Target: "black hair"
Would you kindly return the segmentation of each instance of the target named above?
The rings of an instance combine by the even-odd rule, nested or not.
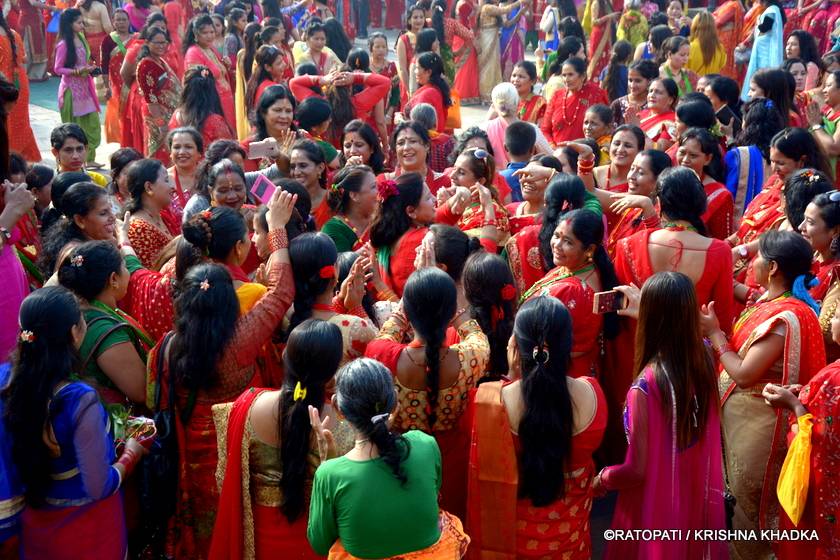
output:
[[[588,107],[585,111],[585,113],[592,113],[606,126],[611,128],[613,121],[613,114],[611,109],[607,105],[601,104],[596,104]]]
[[[370,125],[361,119],[354,119],[348,123],[344,128],[341,140],[342,146],[344,142],[344,136],[350,133],[355,133],[363,140],[367,143],[371,150],[371,154],[367,164],[373,171],[377,175],[383,172],[385,159],[380,140],[377,134]]]
[[[39,163],[34,163],[26,174],[25,181],[28,189],[31,190],[44,188],[47,185],[54,179],[56,175],[54,170],[49,166]]]
[[[434,224],[429,228],[434,237],[434,245],[435,259],[438,264],[446,267],[445,271],[456,283],[461,281],[465,265],[470,255],[480,250],[481,246],[478,237],[471,237],[456,227],[442,224]]]
[[[671,107],[673,110],[679,98],[679,89],[676,82],[670,78],[657,78],[650,83],[652,83],[657,81],[661,83],[667,93],[673,100]]]
[[[323,28],[326,38],[326,44],[336,55],[340,61],[345,61],[352,47],[352,43],[346,34],[341,24],[335,17],[326,19],[323,23]]]
[[[269,137],[265,119],[265,115],[270,107],[280,100],[288,100],[294,114],[297,103],[295,97],[286,86],[279,84],[267,87],[257,102],[254,118],[257,134],[256,133],[257,140],[263,140]],[[295,127],[293,123],[290,129],[294,130]]]
[[[387,48],[388,44],[388,38],[384,33],[380,32],[374,32],[369,34],[367,43],[368,47],[368,51],[372,53],[374,42],[375,40],[380,39],[384,40]]]
[[[813,250],[809,243],[798,232],[778,230],[769,230],[761,236],[759,243],[759,250],[762,257],[767,261],[776,262],[788,288],[793,287],[794,281],[799,277],[804,275],[806,288],[814,277],[812,270],[813,258]]]
[[[346,64],[350,71],[361,71],[366,73],[370,73],[370,56],[366,50],[359,48],[352,48],[348,54],[346,60]]]
[[[23,300],[19,313],[20,329],[32,335],[29,341],[18,340],[16,350],[13,355],[10,382],[2,392],[4,408],[3,419],[9,433],[11,456],[24,489],[27,502],[32,505],[42,505],[53,482],[50,476],[54,455],[45,442],[44,431],[54,413],[49,405],[59,385],[70,379],[78,364],[78,355],[73,343],[72,328],[83,320],[77,299],[64,287],[49,286],[34,291]],[[91,399],[84,399],[83,407],[100,406],[95,396]]]
[[[790,74],[784,70],[776,68],[765,68],[754,73],[750,80],[763,90],[765,98],[770,100],[778,107],[779,111],[783,118],[784,125],[788,126],[790,112],[795,109],[794,100],[795,91],[791,88],[789,79]]]
[[[490,356],[486,372],[491,379],[497,380],[508,373],[507,347],[513,328],[513,323],[516,306],[516,292],[513,275],[505,259],[498,255],[480,251],[470,256],[464,268],[463,285],[466,298],[470,305],[471,317],[476,320],[487,337],[490,345]]]
[[[801,128],[788,128],[774,135],[770,145],[792,160],[802,163],[803,167],[815,168],[829,176],[833,176],[831,165],[821,147],[807,129]]]
[[[703,167],[704,173],[719,182],[723,181],[725,177],[724,168],[720,148],[720,143],[707,129],[694,127],[686,130],[682,135],[679,143],[682,145],[689,140],[695,140],[699,145],[703,154],[712,156],[710,163]]]
[[[808,204],[812,202],[819,208],[822,216],[829,228],[840,225],[840,205],[821,195],[833,190],[833,181],[829,176],[817,170],[806,168],[795,171],[789,175],[785,181],[783,193],[785,201],[785,214],[792,227],[797,229],[804,220],[804,213]]]
[[[426,52],[432,52],[433,43],[438,40],[436,31],[432,28],[424,28],[418,33],[416,38],[415,55],[416,56]]]
[[[498,192],[493,182],[496,176],[495,159],[489,154],[485,157],[477,157],[478,148],[469,148],[461,152],[459,158],[463,156],[466,158],[469,168],[477,181],[484,179],[483,185],[487,187],[493,195],[494,200],[498,201]],[[529,122],[527,126],[531,126]]]
[[[650,40],[648,45],[651,46],[656,50],[654,62],[657,64],[661,64],[665,59],[663,46],[666,41],[673,37],[673,32],[667,24],[657,25],[651,27],[649,33]]]
[[[168,31],[164,28],[155,26],[153,27],[149,27],[144,30],[142,37],[144,40],[144,44],[139,51],[136,59],[137,63],[150,55],[150,50],[149,43],[158,35],[163,35],[167,42],[171,42],[171,40]]]
[[[76,8],[69,8],[61,12],[59,22],[59,38],[66,43],[66,55],[64,63],[64,68],[74,69],[77,63],[76,56],[75,40],[76,36],[72,27],[76,20],[82,18],[82,12]],[[14,42],[12,35],[8,35],[10,41]]]
[[[403,463],[410,453],[410,443],[404,436],[390,430],[387,418],[389,413],[393,412],[397,404],[397,397],[391,372],[378,361],[367,358],[360,358],[344,365],[336,375],[336,403],[341,413],[361,435],[375,445],[383,461],[403,486],[409,481],[403,467]]]
[[[585,39],[585,34],[581,23],[577,17],[577,12],[576,8],[571,8],[574,6],[574,2],[568,2],[569,6],[564,6],[564,8],[569,8],[569,13],[563,16],[558,23],[558,33],[563,35],[564,38],[569,37],[575,37],[582,40]]]
[[[17,102],[20,94],[19,88],[12,83],[0,76],[0,181],[6,180],[10,178],[9,167],[10,141],[8,122],[9,112],[5,108]]]
[[[586,188],[579,176],[562,173],[557,173],[548,184],[545,191],[545,205],[539,235],[539,244],[544,267],[546,271],[554,268],[550,243],[551,238],[562,216],[571,209],[582,208],[585,198]]]
[[[289,256],[292,266],[295,288],[294,310],[289,323],[289,332],[306,319],[312,316],[313,306],[318,296],[324,294],[335,280],[334,274],[323,278],[321,272],[324,267],[335,266],[338,254],[333,239],[321,232],[301,234],[289,244]]]
[[[531,158],[530,162],[535,162],[544,167],[548,167],[554,169],[559,172],[562,172],[562,164],[558,158],[552,155],[538,154]],[[575,161],[575,167],[576,165],[576,159]]]
[[[735,143],[740,146],[756,145],[768,165],[770,161],[769,148],[774,137],[785,128],[784,120],[777,106],[765,98],[755,98],[743,105],[743,121],[741,131],[737,134]]]
[[[310,406],[322,411],[325,400],[327,383],[333,378],[343,356],[343,346],[341,330],[335,325],[318,319],[310,319],[301,323],[290,333],[283,356],[284,376],[278,404],[278,432],[280,441],[279,458],[282,465],[282,476],[280,482],[282,493],[281,511],[290,524],[306,511],[306,480],[309,469],[309,455],[311,446],[309,412]],[[305,390],[305,395],[298,400],[295,389],[298,384]]]
[[[546,506],[565,495],[566,478],[555,474],[567,471],[571,463],[574,416],[574,407],[567,383],[572,343],[572,326],[571,315],[562,302],[552,297],[540,296],[525,302],[517,314],[512,333],[517,345],[522,374],[521,387],[524,410],[517,429],[520,443],[518,497],[530,499],[534,507]]]
[[[56,174],[51,190],[52,207],[47,209],[41,217],[41,228],[43,235],[47,232],[53,224],[61,220],[64,215],[63,208],[61,202],[62,197],[69,188],[78,183],[86,183],[90,182],[90,178],[85,172],[62,172]]]
[[[311,205],[311,200],[308,192],[302,184],[295,180],[286,178],[282,178],[275,181],[276,186],[282,190],[290,193],[298,195],[291,217],[285,228],[287,232],[287,237],[289,241],[306,232],[314,229],[314,222],[310,219]],[[268,207],[261,204],[255,216],[264,232],[269,232],[267,220]]]
[[[618,93],[620,85],[619,80],[620,73],[618,68],[626,65],[633,52],[633,46],[630,42],[623,40],[618,40],[613,46],[609,62],[606,68],[606,73],[602,87],[607,93],[610,100],[613,100],[619,97]]]
[[[347,214],[351,203],[350,193],[354,193],[359,192],[364,185],[368,175],[373,175],[371,168],[365,165],[358,166],[347,166],[339,170],[333,177],[332,186],[328,189],[327,198],[327,203],[331,210],[336,214]]]
[[[740,118],[741,114],[740,92],[740,88],[737,81],[727,76],[717,76],[709,82],[709,86],[713,93],[720,99],[725,102],[728,107]]]
[[[662,59],[666,60],[669,55],[677,53],[683,46],[689,45],[688,39],[680,35],[672,35],[663,42],[661,47],[662,55]]]
[[[694,127],[706,129],[711,129],[717,122],[715,111],[709,100],[704,96],[704,100],[685,100],[685,95],[676,106],[676,116],[686,127],[690,128]]]
[[[277,58],[283,54],[279,48],[273,45],[265,44],[258,48],[254,56],[253,63],[256,68],[251,74],[247,81],[245,97],[247,107],[253,107],[259,100],[256,99],[256,93],[260,85],[263,81],[272,79],[270,72],[264,67],[273,65]]]
[[[50,143],[52,148],[56,150],[60,150],[66,142],[68,138],[73,138],[85,146],[88,146],[88,139],[83,129],[77,123],[63,123],[52,129],[50,136]]]
[[[444,107],[450,107],[452,103],[450,95],[450,88],[444,76],[444,68],[443,61],[439,55],[433,52],[424,52],[417,57],[416,61],[418,66],[426,70],[430,70],[429,84],[435,86],[441,93]]]
[[[328,131],[328,138],[332,139],[336,139],[340,138],[346,125],[355,118],[355,111],[353,107],[352,98],[355,88],[361,86],[345,85],[339,85],[332,83],[325,88],[326,101],[331,106],[331,116],[330,125]],[[351,68],[343,64],[339,69],[343,72],[351,72]]]
[[[519,68],[523,70],[528,76],[531,81],[535,84],[538,80],[538,76],[536,66],[533,62],[527,60],[523,60],[518,62],[514,66],[514,68]],[[532,87],[533,90],[533,84]]]
[[[240,213],[228,207],[213,207],[191,217],[182,227],[182,238],[178,243],[176,251],[176,277],[180,282],[190,269],[207,258],[224,263],[237,243],[244,240],[248,232],[244,219]]]
[[[566,36],[560,43],[555,58],[548,68],[549,75],[559,75],[562,69],[562,65],[569,57],[577,54],[585,45],[583,39],[576,36]]]
[[[101,198],[107,196],[106,191],[93,183],[89,182],[89,178],[85,175],[85,182],[74,182],[66,191],[60,192],[64,185],[59,184],[59,189],[55,189],[56,185],[65,173],[61,173],[54,181],[53,186],[54,191],[59,191],[58,205],[54,196],[53,205],[59,208],[63,215],[59,220],[52,219],[52,223],[45,231],[39,267],[46,278],[53,274],[56,265],[56,261],[62,249],[71,241],[85,241],[88,239],[75,222],[75,215],[85,216],[92,211],[94,207]]]
[[[665,152],[655,149],[648,149],[639,152],[638,156],[643,156],[649,159],[650,163],[650,167],[653,174],[658,177],[665,169],[672,167],[672,162],[669,155]]]
[[[817,42],[812,34],[802,29],[797,29],[790,32],[787,38],[796,37],[799,43],[800,54],[798,58],[802,59],[807,69],[807,63],[812,62],[822,70],[823,66],[818,47]]]
[[[627,71],[635,71],[641,75],[642,77],[650,82],[659,77],[659,69],[654,61],[647,59],[641,59],[631,63]]]
[[[377,249],[392,246],[411,226],[412,221],[406,211],[409,206],[419,206],[424,190],[425,178],[417,173],[406,173],[401,175],[396,179],[397,193],[382,201],[374,215],[370,228],[370,239],[373,247]]]
[[[475,138],[482,138],[487,146],[487,150],[489,154],[495,156],[489,137],[485,131],[479,127],[473,126],[464,130],[457,137],[455,146],[447,159],[451,165],[455,161],[462,151],[466,149],[468,142]]]
[[[533,150],[536,143],[536,133],[535,129],[530,123],[522,121],[517,121],[508,125],[505,131],[504,144],[506,150],[510,156],[517,157],[523,157],[529,155]]]
[[[322,124],[332,118],[332,108],[329,102],[325,99],[313,96],[305,99],[299,104],[295,113],[295,117],[300,128],[309,131],[314,127]]]
[[[656,183],[656,191],[660,205],[661,213],[666,215],[669,220],[686,220],[702,235],[706,235],[706,229],[701,217],[705,213],[707,205],[707,199],[703,185],[698,176],[691,169],[680,167],[673,167],[663,171],[659,176]]]
[[[228,344],[234,336],[239,314],[239,303],[230,273],[223,265],[211,263],[201,263],[189,270],[179,285],[178,294],[174,301],[175,316],[174,327],[175,336],[171,340],[169,351],[170,375],[174,376],[175,386],[185,388],[191,392],[214,388],[218,379],[218,364],[228,350]]]
[[[569,65],[573,67],[578,74],[585,76],[586,74],[586,62],[581,58],[573,56],[563,61],[562,66]]]
[[[639,151],[644,149],[646,137],[641,128],[635,125],[627,124],[623,124],[615,128],[612,135],[613,139],[618,133],[625,132],[629,132],[633,135],[636,142],[636,146]],[[606,124],[610,124],[610,122],[605,120]]]
[[[18,61],[17,51],[17,47],[16,42],[4,14],[2,14],[2,10],[0,10],[0,28],[4,31],[7,38],[8,38],[12,55],[12,66],[13,68],[17,67]]]
[[[198,15],[188,22],[186,32],[183,39],[182,52],[185,54],[189,48],[197,43],[196,35],[200,29],[209,25],[215,28],[215,25],[212,17],[208,14],[201,14]]]
[[[162,163],[156,159],[143,159],[131,162],[125,170],[127,184],[127,188],[131,197],[125,204],[125,210],[134,214],[142,209],[142,197],[145,192],[145,186],[147,182],[153,183],[157,182],[158,176],[161,170],[166,171]]]
[[[203,138],[198,130],[191,126],[182,126],[171,130],[167,135],[167,147],[171,150],[174,137],[178,134],[185,134],[189,135],[194,143],[199,154],[203,155],[204,147]]]
[[[407,129],[411,129],[420,139],[427,151],[426,160],[427,164],[431,154],[431,141],[428,130],[422,125],[416,121],[404,121],[395,126],[391,138],[391,145],[396,146],[399,135]]]
[[[25,159],[20,153],[12,151],[9,154],[8,162],[9,161],[8,167],[9,171],[9,175],[22,174],[26,175],[27,169],[27,164]]]
[[[338,254],[336,263],[337,277],[336,287],[340,287],[348,276],[353,265],[360,255],[354,251],[346,251]],[[370,319],[378,329],[380,326],[376,318],[375,300],[367,289],[362,298],[362,306]]]
[[[457,305],[457,293],[454,281],[443,270],[433,267],[419,270],[411,275],[405,285],[402,301],[406,316],[417,335],[425,342],[426,395],[429,406],[428,425],[430,430],[434,430],[438,415],[438,400],[440,368],[440,351],[444,343],[448,326],[455,314]]]
[[[219,139],[214,141],[209,145],[204,153],[204,160],[199,165],[196,175],[196,192],[210,202],[210,188],[212,184],[209,179],[209,175],[212,167],[223,160],[229,159],[231,155],[235,153],[240,155],[243,159],[247,157],[245,150],[239,142],[231,139]]]
[[[116,194],[118,190],[117,181],[120,175],[130,163],[144,158],[142,154],[133,148],[128,148],[121,148],[117,150],[111,155],[110,162],[111,177],[110,190],[110,194]]]
[[[649,28],[651,29],[654,27],[663,26],[667,26],[670,33],[670,27],[668,27],[668,18],[667,14],[663,11],[665,8],[663,0],[656,0],[655,4],[656,3],[659,7],[659,11],[654,12],[648,19]]]
[[[444,45],[446,41],[444,24],[447,5],[447,0],[433,0],[431,8],[432,11],[431,20],[432,27],[435,32],[440,45]]]
[[[88,241],[77,246],[64,260],[59,266],[58,279],[61,285],[65,287],[84,300],[91,301],[104,291],[112,274],[119,273],[123,265],[123,260],[118,249],[113,243],[106,241]]]
[[[262,44],[261,37],[263,29],[259,23],[255,22],[251,22],[246,25],[243,35],[244,49],[245,49],[241,66],[244,78],[247,83],[251,76],[256,50]],[[279,11],[278,0],[266,0],[264,4],[264,10],[267,12],[273,4]]]
[[[323,164],[324,168],[319,178],[319,183],[322,188],[326,188],[327,170],[327,163],[325,157],[324,152],[318,144],[311,140],[306,139],[296,140],[290,151],[300,151],[304,153],[308,159],[316,165]]]
[[[245,10],[237,7],[233,7],[226,13],[226,29],[228,34],[233,34],[241,39],[241,34],[234,23],[243,17],[247,19],[248,14],[246,14]]]
[[[206,66],[198,65],[186,70],[183,79],[183,87],[179,104],[177,108],[182,126],[190,126],[199,131],[203,130],[206,119],[214,114],[223,116],[223,110],[216,86],[216,81],[213,75]]]

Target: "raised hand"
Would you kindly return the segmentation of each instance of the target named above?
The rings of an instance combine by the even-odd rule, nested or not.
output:
[[[268,212],[266,216],[267,222],[269,227],[269,231],[284,228],[289,221],[294,210],[298,195],[277,188],[268,203]]]
[[[334,437],[331,431],[326,428],[330,420],[330,416],[326,416],[322,421],[320,418],[320,413],[316,407],[309,405],[308,409],[310,418],[310,422],[313,432],[315,433],[318,444],[319,455],[321,462],[325,461],[336,456],[336,446]]]

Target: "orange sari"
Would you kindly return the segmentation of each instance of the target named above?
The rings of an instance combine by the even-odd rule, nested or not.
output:
[[[734,53],[735,47],[739,44],[743,26],[745,13],[740,0],[729,0],[716,9],[713,14],[717,28],[719,41],[728,55],[726,63],[720,72],[723,75],[736,80],[739,78],[736,67]]]

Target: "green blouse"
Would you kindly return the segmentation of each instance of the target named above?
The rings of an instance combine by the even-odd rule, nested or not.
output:
[[[334,216],[327,221],[321,228],[321,232],[329,236],[334,242],[339,253],[352,251],[354,246],[358,239],[356,234],[344,221],[339,218]]]

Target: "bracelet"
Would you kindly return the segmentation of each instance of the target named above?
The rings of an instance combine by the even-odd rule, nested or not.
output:
[[[130,241],[127,241],[119,243],[118,248],[121,249],[126,248],[133,249],[133,247]]]
[[[123,480],[128,477],[133,470],[139,460],[139,455],[134,451],[126,447],[116,464],[123,466],[125,473],[123,477]]]
[[[268,233],[268,241],[271,252],[274,252],[279,250],[288,248],[288,236],[285,227],[272,230]]]
[[[376,293],[376,297],[378,301],[398,301],[399,299],[393,291],[388,288],[384,289]]]
[[[734,350],[726,340],[720,345],[718,346],[712,343],[712,347],[715,354],[718,359],[719,359],[725,354]]]
[[[486,220],[482,223],[482,227],[490,227],[488,226],[496,227],[497,223],[495,219],[491,220]]]

